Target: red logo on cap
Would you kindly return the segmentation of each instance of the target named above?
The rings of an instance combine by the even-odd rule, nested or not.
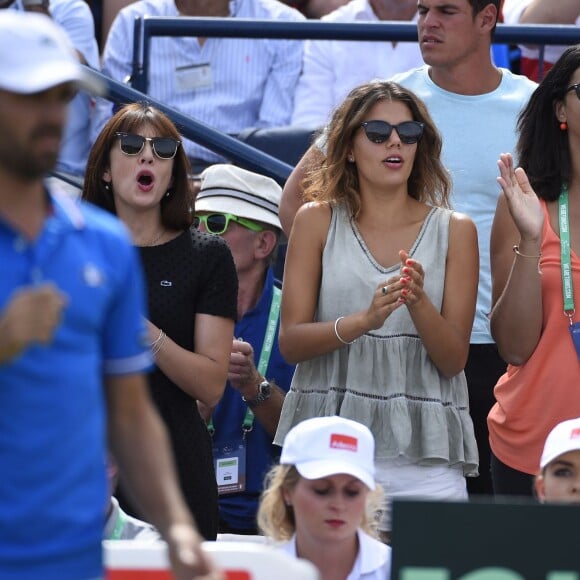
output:
[[[579,437],[580,437],[580,428],[577,428],[572,430],[570,437],[572,439]]]
[[[337,434],[331,434],[330,445],[331,448],[339,449],[356,452],[358,447],[358,442],[357,438],[345,435]]]

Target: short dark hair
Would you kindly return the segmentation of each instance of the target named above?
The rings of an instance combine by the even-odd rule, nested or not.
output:
[[[503,0],[467,0],[472,7],[473,12],[474,16],[478,13],[484,8],[488,5],[491,4],[495,6],[497,10],[498,18],[499,18],[501,7]]]
[[[517,149],[519,164],[526,172],[532,186],[539,197],[547,201],[554,201],[559,197],[563,184],[569,182],[571,162],[567,131],[561,130],[555,109],[556,105],[565,99],[573,75],[580,66],[580,43],[566,49],[533,93],[527,105],[520,114],[517,125],[519,134]]]
[[[106,188],[102,176],[110,165],[110,152],[118,140],[117,132],[131,132],[141,127],[149,126],[156,130],[160,136],[173,138],[181,141],[182,139],[173,122],[163,113],[147,103],[133,103],[124,106],[106,123],[96,140],[89,155],[82,194],[82,198],[116,215],[113,192]],[[182,230],[190,227],[194,218],[194,205],[195,197],[189,181],[190,165],[183,147],[179,146],[173,161],[173,181],[169,196],[164,196],[161,202],[161,221],[166,228],[173,230]]]
[[[492,37],[495,30],[495,26],[500,18],[502,5],[504,0],[468,0],[468,1],[472,8],[472,12],[473,18],[487,6],[490,4],[496,7],[496,21],[493,29],[492,30]]]

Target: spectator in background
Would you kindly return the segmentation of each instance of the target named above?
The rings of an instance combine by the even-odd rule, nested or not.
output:
[[[95,34],[95,28],[92,13],[85,0],[8,0],[8,2],[0,2],[0,8],[31,11],[42,13],[50,17],[65,30],[76,51],[77,57],[81,63],[95,69],[99,69],[99,54]],[[65,190],[73,197],[80,196],[87,159],[91,144],[91,126],[93,97],[84,91],[80,91],[74,97],[70,105],[69,114],[63,137],[60,154],[55,169],[70,181],[51,178],[51,183]],[[18,47],[19,51],[27,47]]]
[[[0,263],[3,269],[0,278],[0,464],[3,468],[0,489],[0,578],[102,578],[103,509],[106,496],[106,444],[110,446],[137,501],[163,536],[176,578],[183,580],[207,574],[213,569],[201,550],[200,539],[179,490],[165,429],[148,396],[145,374],[152,362],[144,321],[145,295],[139,260],[124,227],[113,217],[88,204],[74,203],[46,187],[42,178],[56,163],[70,99],[80,84],[87,89],[87,79],[64,32],[45,15],[0,11]]]
[[[214,540],[217,534],[218,512],[217,492],[210,435],[198,411],[197,401],[211,407],[216,405],[222,396],[227,376],[237,304],[237,279],[231,253],[223,239],[190,229],[193,219],[194,200],[188,181],[189,166],[176,128],[164,114],[146,104],[131,104],[122,108],[107,122],[90,153],[83,198],[119,216],[128,227],[139,250],[145,269],[149,303],[148,335],[153,345],[156,367],[150,378],[151,393],[170,434],[183,493],[204,537]],[[130,513],[141,517],[138,504],[129,508]],[[121,468],[119,481],[124,485],[124,474]]]
[[[372,433],[364,425],[341,417],[330,416],[313,418],[301,422],[288,433],[283,446],[280,463],[270,472],[259,510],[258,519],[260,527],[266,536],[283,543],[278,547],[292,556],[307,559],[317,567],[323,580],[343,579],[352,580],[390,580],[391,548],[376,540],[376,511],[380,502],[381,488],[375,484],[374,443]]]
[[[352,88],[376,78],[388,79],[396,73],[405,71],[423,65],[423,60],[417,42],[395,42],[389,41],[377,42],[363,41],[307,40],[304,48],[303,69],[296,89],[292,119],[292,124],[314,129],[324,126],[328,121],[333,109],[341,103]],[[345,22],[412,21],[417,11],[417,0],[352,0],[321,19],[325,22]]]
[[[559,423],[551,430],[545,442],[540,462],[541,473],[535,479],[535,489],[538,499],[544,503],[580,503],[580,418],[574,418]]]
[[[118,466],[111,454],[109,454],[107,464],[108,489],[107,500],[105,510],[105,526],[103,535],[103,539],[108,540],[138,540],[144,542],[156,542],[162,539],[155,527],[148,523],[133,517],[124,512],[114,494],[117,487],[118,479]]]
[[[232,252],[239,282],[237,319],[231,353],[228,380],[224,394],[212,415],[210,427],[213,437],[220,505],[220,532],[257,534],[256,514],[265,474],[279,456],[278,449],[271,444],[278,424],[285,393],[289,388],[294,369],[280,354],[278,343],[279,313],[281,292],[274,279],[273,266],[281,234],[278,210],[281,188],[273,179],[230,165],[219,164],[206,169],[202,175],[202,185],[196,201],[196,219],[201,230],[222,236]],[[236,462],[236,469],[220,467],[229,460]],[[235,474],[233,478],[225,478],[225,472]]]
[[[465,369],[469,390],[469,405],[474,424],[480,459],[480,477],[467,479],[470,494],[492,494],[489,439],[487,415],[494,403],[493,387],[507,366],[499,355],[490,333],[488,316],[491,309],[491,276],[489,262],[489,237],[498,196],[497,173],[497,159],[502,151],[515,149],[517,117],[537,85],[533,81],[493,65],[490,48],[500,6],[500,0],[454,0],[451,5],[445,0],[422,0],[419,5],[418,27],[419,43],[426,66],[396,75],[392,79],[412,91],[424,100],[443,138],[442,160],[454,183],[450,203],[453,208],[470,216],[478,228],[480,267],[477,304],[469,355]],[[310,149],[297,166],[285,184],[280,207],[280,221],[288,234],[297,207],[301,204],[302,181],[305,175],[322,162],[324,155],[319,146]]]
[[[284,126],[290,124],[295,87],[302,64],[302,42],[294,40],[238,38],[159,37],[152,40],[149,64],[148,94],[183,113],[226,133],[235,134],[247,128]],[[210,2],[199,0],[140,0],[121,10],[112,24],[103,54],[102,72],[123,83],[132,74],[134,19],[140,16],[187,16],[244,18],[297,21],[304,18],[299,12],[275,0],[214,0]],[[184,141],[184,147],[194,174],[198,174],[208,165],[225,160],[220,156],[190,141]],[[100,99],[97,104],[95,130],[99,131],[112,113],[112,103]]]
[[[580,24],[580,2],[576,0],[504,0],[503,13],[505,24],[513,25],[520,24]],[[540,81],[565,50],[565,46],[545,45],[544,60],[541,70],[539,59],[539,48],[532,46],[520,46],[521,51],[520,72],[535,81]]]
[[[491,329],[502,356],[509,364],[507,371],[498,381],[494,391],[496,402],[489,414],[488,421],[492,454],[492,471],[494,490],[498,495],[530,495],[542,447],[550,430],[557,422],[580,415],[580,390],[577,385],[580,374],[580,315],[576,306],[580,303],[580,215],[576,209],[580,200],[580,44],[567,49],[539,85],[519,119],[517,150],[520,167],[516,169],[511,154],[503,154],[499,160],[500,184],[504,193],[499,198],[491,235],[491,266],[493,286],[493,309],[491,315]]]

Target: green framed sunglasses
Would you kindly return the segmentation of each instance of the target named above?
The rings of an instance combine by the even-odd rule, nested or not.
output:
[[[264,231],[264,227],[248,219],[228,213],[213,213],[205,215],[196,215],[194,219],[194,227],[197,229],[202,222],[207,231],[212,234],[221,235],[227,230],[231,221],[232,221],[252,231],[257,232]]]

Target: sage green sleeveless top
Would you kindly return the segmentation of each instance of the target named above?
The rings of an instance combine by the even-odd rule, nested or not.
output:
[[[406,307],[402,306],[393,312],[381,328],[365,334],[354,342],[325,355],[298,364],[290,390],[285,399],[275,442],[281,445],[288,430],[301,421],[316,416],[340,415],[363,423],[373,432],[376,443],[376,458],[392,458],[403,456],[418,464],[461,466],[465,475],[477,475],[478,453],[469,410],[466,379],[463,372],[451,378],[444,377],[429,358]],[[344,206],[333,207],[322,263],[322,276],[316,321],[334,321],[338,317],[368,308],[375,288],[400,271],[400,262],[386,268],[376,262]],[[440,311],[442,306],[451,209],[433,208],[428,214],[410,251],[410,256],[421,263],[425,271],[424,289],[435,307]]]

